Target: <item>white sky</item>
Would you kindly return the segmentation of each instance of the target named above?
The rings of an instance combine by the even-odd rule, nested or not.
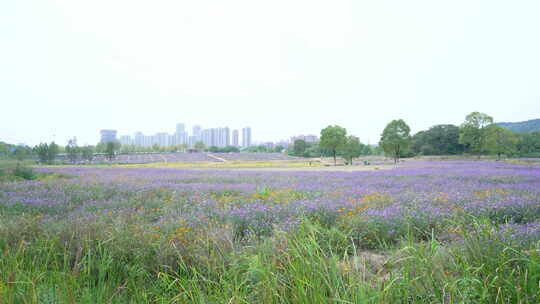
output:
[[[33,144],[54,139],[61,144],[76,135],[80,144],[97,142],[101,128],[113,128],[126,135],[141,130],[147,135],[162,131],[173,132],[177,122],[206,127],[228,126],[234,128],[251,125],[254,141],[278,140],[299,134],[317,133],[328,124],[339,124],[365,142],[376,143],[386,123],[393,119],[403,118],[415,132],[440,123],[460,124],[468,112],[481,111],[490,114],[498,121],[520,121],[540,117],[540,1],[456,0],[335,1],[295,0],[134,1],[100,0],[7,0],[0,3],[0,141]]]

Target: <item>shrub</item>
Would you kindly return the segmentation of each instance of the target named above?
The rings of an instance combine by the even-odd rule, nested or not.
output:
[[[34,172],[31,168],[27,167],[17,164],[16,168],[13,171],[13,175],[17,177],[19,177],[26,180],[33,180],[37,177],[36,176]]]

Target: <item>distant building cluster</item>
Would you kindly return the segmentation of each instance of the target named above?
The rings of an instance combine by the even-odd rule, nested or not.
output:
[[[100,142],[105,143],[109,142],[113,142],[117,141],[117,132],[116,130],[112,130],[106,129],[108,130],[101,130],[100,132],[101,138]]]
[[[310,143],[318,142],[319,140],[318,136],[314,135],[297,135],[299,136],[295,136],[291,137],[291,141],[289,142],[293,143],[297,140],[303,140]]]
[[[185,124],[179,122],[176,126],[176,130],[173,135],[165,132],[157,133],[153,135],[146,135],[141,132],[136,132],[133,136],[127,135],[122,135],[117,139],[117,130],[100,130],[101,138],[100,142],[118,141],[123,145],[130,145],[146,147],[150,147],[155,145],[165,147],[169,146],[184,145],[190,147],[194,147],[197,142],[202,142],[205,146],[209,147],[213,146],[222,148],[227,146],[244,147],[248,147],[252,146],[251,127],[246,127],[242,129],[241,145],[240,146],[239,130],[230,130],[229,127],[224,127],[204,129],[199,125],[193,125],[191,135],[187,130]]]

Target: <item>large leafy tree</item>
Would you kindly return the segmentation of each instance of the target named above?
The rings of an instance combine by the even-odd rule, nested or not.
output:
[[[47,163],[48,161],[48,153],[49,147],[47,143],[40,143],[40,144],[34,147],[34,149],[36,153],[38,156],[40,162],[43,163]]]
[[[486,128],[486,148],[487,152],[498,155],[497,156],[499,160],[502,154],[507,155],[507,156],[516,153],[518,141],[519,139],[518,135],[511,131],[503,128],[494,124],[492,124]]]
[[[34,147],[34,150],[38,156],[40,162],[45,163],[52,164],[54,161],[58,153],[59,149],[58,145],[56,145],[53,141],[49,144],[45,143],[41,143],[38,145]]]
[[[49,144],[48,157],[48,163],[52,164],[54,161],[59,152],[60,147],[59,147],[54,141]]]
[[[113,160],[116,156],[116,151],[118,151],[119,150],[121,146],[119,142],[110,141],[105,144],[105,154],[109,161]]]
[[[344,145],[345,145],[347,140],[346,135],[346,129],[336,125],[334,126],[329,126],[321,130],[320,145],[321,149],[322,148],[328,149],[331,153],[334,159],[334,164],[336,164],[336,159],[337,151]]]
[[[82,158],[88,161],[92,161],[94,156],[94,148],[91,146],[85,146],[81,148],[81,150]]]
[[[199,141],[194,144],[194,148],[201,151],[205,149],[206,147],[206,145],[201,141]]]
[[[393,157],[395,163],[399,162],[400,155],[407,149],[409,145],[411,140],[410,131],[410,127],[401,119],[391,121],[385,128],[382,133],[379,145],[381,146],[384,151],[386,155]]]
[[[540,153],[540,131],[535,131],[537,132],[523,133],[521,134],[519,143],[518,144],[518,149],[520,154],[523,155],[528,155]]]
[[[459,154],[463,152],[463,146],[459,142],[459,127],[452,125],[436,125],[427,130],[418,132],[412,137],[411,146],[412,151],[417,154],[430,155],[436,155]]]
[[[460,135],[459,142],[464,145],[468,152],[479,155],[486,150],[486,143],[487,133],[486,128],[492,124],[493,124],[493,118],[486,114],[478,112],[473,112],[466,116],[465,121],[461,126],[460,131]]]
[[[302,139],[298,139],[294,141],[293,148],[293,154],[296,156],[304,156],[305,153],[308,147],[308,145],[306,141]]]
[[[362,145],[357,137],[351,135],[346,138],[346,142],[341,148],[339,152],[345,159],[349,165],[353,165],[353,158],[360,156],[363,152],[364,150],[364,146]]]

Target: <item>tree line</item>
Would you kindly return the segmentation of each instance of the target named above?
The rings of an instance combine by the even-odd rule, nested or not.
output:
[[[379,143],[376,147],[362,144],[355,136],[347,135],[346,129],[336,125],[327,127],[321,130],[321,135],[319,143],[308,143],[303,140],[296,140],[289,149],[289,154],[303,157],[318,156],[328,156],[333,157],[335,163],[337,155],[343,157],[347,163],[352,164],[352,159],[363,155],[382,154],[393,158],[396,163],[403,157],[409,157],[419,155],[496,155],[499,160],[503,155],[509,157],[540,157],[540,131],[525,133],[516,133],[495,124],[492,117],[484,113],[473,112],[466,116],[464,122],[459,126],[448,124],[436,125],[430,128],[411,135],[410,128],[403,119],[393,120],[387,124],[381,135]]]

